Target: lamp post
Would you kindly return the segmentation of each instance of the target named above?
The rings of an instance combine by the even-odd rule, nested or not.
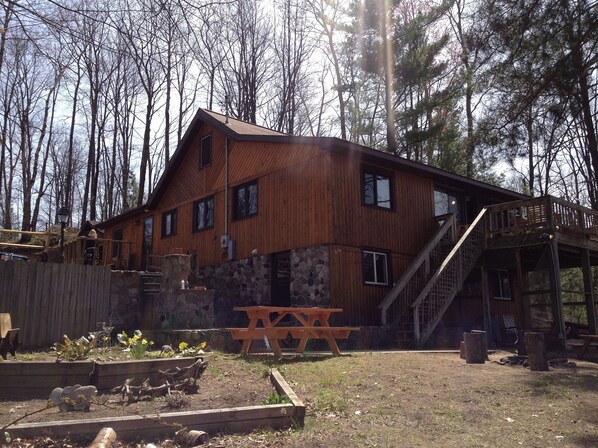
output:
[[[61,207],[57,212],[57,219],[59,223],[60,221],[61,227],[60,250],[60,257],[61,263],[64,262],[64,236],[65,226],[67,222],[70,215],[70,209],[67,207]]]

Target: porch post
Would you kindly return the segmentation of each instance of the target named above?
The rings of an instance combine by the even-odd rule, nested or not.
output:
[[[517,293],[514,298],[519,301],[520,316],[523,318],[523,326],[522,328],[527,330],[531,328],[531,312],[529,293],[524,292],[523,275],[521,260],[521,249],[516,249],[515,254],[516,267],[515,274],[515,289]]]
[[[558,336],[560,343],[562,349],[566,348],[565,334],[566,335],[564,318],[561,286],[560,273],[560,264],[558,250],[558,242],[554,239],[550,242],[551,252],[551,267],[550,271],[551,285],[551,292],[554,316],[556,320],[556,328],[558,331]]]
[[[590,333],[596,335],[597,334],[597,323],[595,303],[595,299],[593,291],[592,271],[591,266],[589,253],[589,249],[582,249],[581,253],[583,277],[584,291],[589,329]]]
[[[492,334],[490,314],[490,306],[488,286],[488,273],[485,267],[483,266],[479,269],[481,269],[481,281],[482,291],[483,313],[483,327],[486,332],[488,343],[492,343]]]

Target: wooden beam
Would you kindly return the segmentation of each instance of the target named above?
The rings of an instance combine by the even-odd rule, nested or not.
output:
[[[585,249],[581,251],[581,257],[584,289],[584,293],[589,329],[592,335],[598,334],[597,329],[597,320],[595,303],[595,299],[593,291],[593,281],[589,250]]]
[[[37,249],[42,250],[46,248],[44,246],[36,245],[22,244],[14,243],[10,243],[0,242],[0,247],[4,247],[2,246],[9,247],[22,248],[33,249]]]
[[[558,331],[558,338],[563,349],[566,348],[565,334],[566,336],[562,299],[560,266],[557,240],[553,239],[550,243],[551,255],[551,268],[549,273],[551,280],[551,295],[553,307],[553,314],[555,319],[556,327]]]
[[[523,279],[523,274],[521,258],[521,249],[515,249],[515,260],[516,264],[515,275],[515,279],[516,289],[518,293],[518,298],[520,302],[520,309],[521,315],[523,322],[523,329],[531,329],[531,319],[530,298],[529,294],[524,292],[524,288]]]
[[[492,333],[491,328],[490,305],[488,283],[488,272],[485,267],[481,267],[482,292],[483,312],[483,324],[487,339],[489,343],[493,342],[491,340]]]

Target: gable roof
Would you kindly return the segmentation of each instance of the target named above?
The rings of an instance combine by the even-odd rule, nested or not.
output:
[[[229,139],[237,141],[254,141],[287,144],[307,144],[318,145],[320,149],[355,157],[367,163],[380,164],[430,178],[444,186],[452,187],[460,189],[470,189],[498,197],[508,201],[528,198],[528,196],[503,188],[436,168],[419,162],[415,162],[395,155],[334,137],[308,137],[294,136],[249,123],[215,112],[203,109],[198,110],[166,167],[159,181],[145,205],[141,206],[105,221],[101,225],[110,224],[123,218],[154,208],[167,187],[170,176],[174,173],[181,162],[199,127],[203,124],[209,125]]]

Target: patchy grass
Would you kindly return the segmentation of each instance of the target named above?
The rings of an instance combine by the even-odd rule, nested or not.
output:
[[[531,372],[522,366],[503,366],[491,361],[481,365],[468,365],[455,354],[423,354],[398,352],[357,354],[338,357],[306,357],[281,361],[278,367],[307,407],[306,428],[290,432],[274,433],[260,432],[249,435],[224,436],[213,440],[213,446],[256,447],[269,443],[278,447],[327,447],[331,446],[364,447],[428,447],[432,446],[455,447],[598,447],[598,364],[580,361],[575,368],[555,368],[547,372]],[[507,354],[496,353],[490,359],[496,361]]]
[[[283,431],[260,431],[243,435],[213,436],[210,446],[215,447],[389,447],[548,447],[598,447],[598,364],[579,361],[576,367],[553,368],[548,372],[531,372],[522,366],[503,366],[491,361],[483,365],[468,365],[455,354],[432,354],[395,352],[354,354],[337,357],[298,356],[277,362],[271,357],[241,357],[212,352],[210,366],[204,375],[206,380],[225,383],[216,394],[230,391],[246,395],[253,386],[245,378],[260,378],[272,367],[278,368],[307,408],[305,428]],[[260,403],[265,399],[261,392],[248,400]],[[497,361],[507,353],[491,354],[492,361]]]

